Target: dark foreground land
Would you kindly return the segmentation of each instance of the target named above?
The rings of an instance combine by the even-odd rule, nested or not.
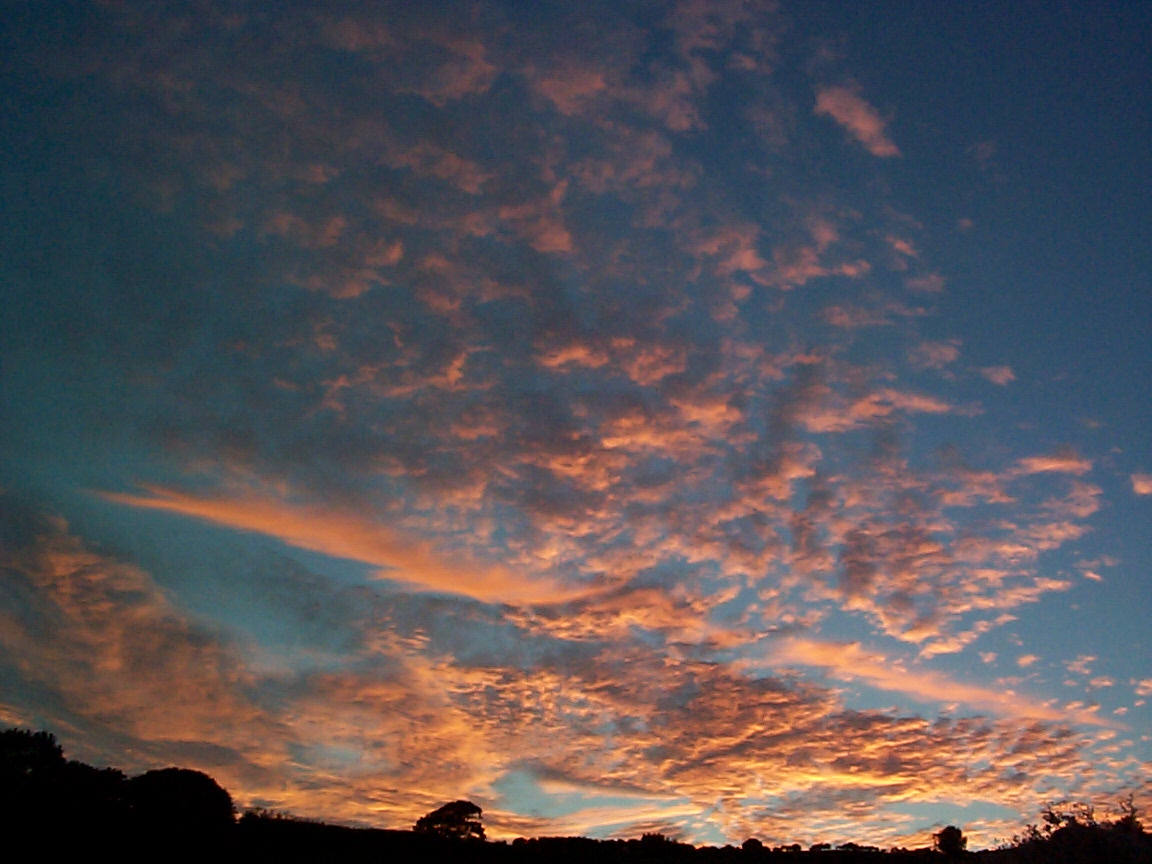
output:
[[[962,831],[951,826],[937,834],[938,849],[882,850],[849,843],[833,848],[769,847],[753,839],[738,847],[693,847],[653,833],[632,840],[596,840],[580,837],[552,837],[484,842],[479,808],[468,802],[454,802],[420,820],[413,831],[348,828],[257,811],[236,818],[230,794],[204,773],[178,768],[161,769],[130,778],[115,768],[100,769],[66,758],[51,734],[14,730],[0,732],[0,836],[6,841],[0,854],[36,859],[108,857],[121,861],[155,860],[380,862],[497,862],[511,864],[584,862],[730,864],[892,862],[978,862],[992,864],[1152,864],[1152,834],[1145,832],[1132,805],[1119,820],[1097,823],[1088,809],[1046,810],[1044,828],[1031,827],[1007,848],[973,853],[962,851]]]
[[[1152,837],[1142,832],[1136,834],[1100,827],[1023,842],[1012,848],[949,855],[930,849],[885,851],[857,848],[793,851],[732,847],[694,847],[654,835],[632,840],[596,840],[580,837],[548,837],[501,843],[445,840],[412,832],[341,828],[336,826],[245,816],[237,825],[237,849],[241,854],[335,861],[439,861],[574,864],[578,862],[690,864],[776,864],[877,862],[945,864],[956,860],[976,864],[1104,864],[1149,864],[1152,860]]]

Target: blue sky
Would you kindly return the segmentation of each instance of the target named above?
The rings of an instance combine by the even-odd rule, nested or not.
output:
[[[961,821],[977,846],[1012,835],[1050,799],[1148,802],[1152,487],[1150,165],[1149,15],[1140,4],[939,5],[810,3],[467,4],[291,3],[25,4],[0,29],[4,109],[0,126],[0,335],[1,721],[53,730],[73,756],[136,770],[175,762],[210,771],[242,802],[350,823],[402,828],[448,799],[477,801],[493,836],[663,832],[693,841],[922,843],[939,823]]]

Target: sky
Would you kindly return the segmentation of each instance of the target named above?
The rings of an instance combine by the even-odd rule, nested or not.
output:
[[[174,764],[208,771],[244,806],[351,824],[403,828],[448,800],[479,803],[490,837],[663,833],[690,842],[925,844],[941,824],[960,824],[977,848],[1018,834],[1047,801],[1092,801],[1104,817],[1123,795],[1152,808],[1152,242],[1152,7],[1145,3],[669,2],[98,2],[6,3],[0,33],[0,724],[52,730],[72,757],[134,771]]]

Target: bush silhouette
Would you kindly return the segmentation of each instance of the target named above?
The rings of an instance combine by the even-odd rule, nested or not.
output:
[[[430,834],[447,839],[484,841],[485,833],[480,820],[482,808],[466,800],[457,800],[443,806],[420,818],[415,824],[413,830],[418,833]]]

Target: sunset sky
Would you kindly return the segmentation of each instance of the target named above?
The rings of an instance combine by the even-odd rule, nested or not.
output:
[[[135,771],[175,764],[210,772],[239,803],[351,824],[401,828],[450,799],[479,803],[490,837],[663,833],[691,842],[924,844],[942,824],[960,824],[978,848],[1018,833],[1047,800],[1152,801],[1152,4],[1137,2],[495,2],[53,1],[3,4],[0,48],[0,725],[52,730],[72,757]]]

